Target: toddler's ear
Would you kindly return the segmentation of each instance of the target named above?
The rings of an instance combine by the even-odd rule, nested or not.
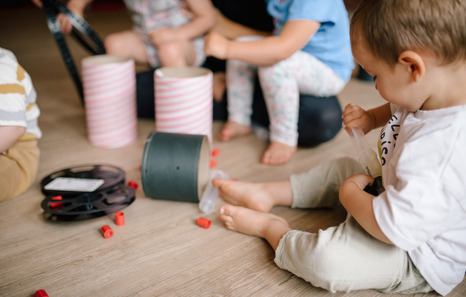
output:
[[[426,71],[426,65],[424,60],[421,55],[413,51],[408,50],[403,52],[399,55],[398,62],[405,66],[407,71],[408,71],[414,82],[419,82],[420,80],[424,75]]]

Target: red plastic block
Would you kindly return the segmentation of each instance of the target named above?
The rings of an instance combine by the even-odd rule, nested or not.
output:
[[[217,165],[217,161],[215,159],[211,159],[210,162],[210,168],[215,167]]]
[[[128,180],[128,186],[132,187],[135,191],[136,189],[137,191],[138,185],[134,180],[130,180],[129,182]]]
[[[220,154],[220,149],[216,148],[212,150],[211,154],[212,156],[216,156]]]
[[[63,208],[63,203],[59,202],[51,202],[50,205],[50,207],[55,209],[56,208]],[[55,196],[50,199],[54,200],[63,200],[62,196],[60,195],[56,196]]]
[[[103,233],[104,237],[108,239],[109,238],[111,238],[114,234],[113,230],[107,225],[103,225],[105,226],[101,227],[101,232]]]
[[[34,295],[34,297],[49,297],[45,290],[41,289],[41,290],[36,291]]]
[[[115,213],[115,224],[118,226],[123,226],[125,222],[124,219],[124,213],[120,211]]]
[[[202,217],[199,217],[198,221],[197,219],[197,225],[204,228],[208,229],[211,225],[211,221]]]

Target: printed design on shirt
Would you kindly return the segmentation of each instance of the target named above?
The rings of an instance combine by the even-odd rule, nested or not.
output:
[[[380,139],[381,143],[380,157],[382,166],[386,165],[386,157],[395,147],[399,132],[400,126],[398,117],[394,114],[385,126],[381,131]]]

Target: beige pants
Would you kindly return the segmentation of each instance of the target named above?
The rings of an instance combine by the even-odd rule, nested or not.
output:
[[[276,251],[275,262],[280,268],[287,270],[304,279],[317,287],[323,288],[333,293],[339,291],[349,291],[367,289],[376,289],[386,293],[395,292],[404,294],[433,291],[431,287],[420,274],[410,259],[408,253],[392,245],[385,244],[368,234],[349,213],[346,220],[338,226],[322,230],[317,233],[311,233],[295,230],[287,232],[282,238]],[[341,158],[326,163],[313,169],[307,173],[291,176],[290,180],[293,194],[292,208],[300,208],[333,207],[340,206],[338,194],[340,185],[348,176],[365,172],[358,162],[350,158]]]
[[[0,154],[0,201],[11,199],[25,192],[35,180],[37,174],[39,158],[39,150],[37,140],[31,140],[18,142],[5,152],[7,154]]]

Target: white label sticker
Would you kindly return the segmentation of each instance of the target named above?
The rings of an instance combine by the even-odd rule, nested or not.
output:
[[[104,179],[94,179],[72,178],[58,177],[46,185],[43,189],[50,190],[76,191],[81,192],[92,192],[98,188],[104,183]]]

